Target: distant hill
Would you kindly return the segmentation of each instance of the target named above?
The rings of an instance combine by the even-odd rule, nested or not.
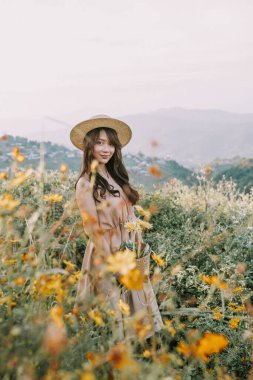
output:
[[[234,164],[230,164],[226,163],[226,164],[219,163],[219,165],[213,166],[214,174],[214,178],[216,182],[220,180],[224,175],[227,180],[231,178],[236,182],[239,189],[248,193],[253,185],[253,159],[242,158],[238,158]]]
[[[129,172],[130,178],[133,184],[138,185],[143,185],[145,189],[152,191],[156,185],[157,186],[166,182],[173,178],[177,178],[185,184],[190,186],[197,182],[196,177],[198,170],[191,170],[171,159],[152,156],[147,156],[142,153],[135,154],[125,153],[123,156],[124,162]],[[213,170],[213,176],[215,182],[219,181],[224,174],[227,179],[231,178],[237,182],[239,189],[249,192],[253,182],[253,159],[249,159],[237,156],[231,159],[217,159],[209,163]],[[0,141],[0,170],[10,170],[12,161],[11,150],[14,146],[18,146],[21,152],[25,155],[26,159],[21,165],[21,167],[38,167],[40,159],[40,143],[23,137],[9,135],[7,142]],[[81,167],[82,153],[79,149],[71,150],[62,145],[49,142],[44,142],[45,157],[45,165],[47,170],[55,170],[59,169],[61,163],[67,164],[70,170],[80,173]],[[158,167],[161,172],[161,177],[152,176],[148,170],[152,167]]]
[[[153,190],[155,185],[161,184],[167,181],[171,178],[177,178],[187,185],[191,185],[196,181],[192,175],[192,171],[180,165],[173,160],[152,157],[148,157],[141,153],[135,155],[128,153],[123,155],[124,162],[128,170],[132,182],[137,185],[141,184],[148,190]],[[8,142],[6,143],[0,140],[0,170],[10,170],[12,161],[11,153],[11,149],[15,146],[19,147],[21,153],[25,154],[26,160],[20,165],[23,167],[28,167],[30,166],[34,168],[38,167],[40,159],[40,145],[37,141],[29,140],[23,137],[9,135]],[[62,145],[45,142],[44,145],[45,154],[44,156],[46,169],[49,170],[59,169],[61,163],[67,164],[70,170],[76,171],[77,175],[81,169],[82,152],[77,149],[71,150]],[[149,172],[149,168],[152,166],[158,166],[161,173],[161,177],[154,177]]]
[[[238,156],[248,158],[253,157],[253,113],[245,114],[228,112],[216,109],[187,109],[180,107],[163,108],[150,112],[127,115],[110,115],[129,123],[133,131],[133,137],[129,144],[124,148],[124,153],[138,154],[140,152],[148,156],[156,156],[165,159],[173,160],[190,169],[197,169],[202,165],[217,159],[232,159]],[[42,120],[0,120],[0,132],[16,135],[17,131],[25,131],[22,136],[35,140],[50,141],[54,143],[62,144],[70,149],[75,150],[69,139],[69,132],[75,124],[92,116],[81,110],[73,114],[58,115],[58,118],[46,117]],[[156,148],[151,145],[152,140],[156,140],[159,144]]]

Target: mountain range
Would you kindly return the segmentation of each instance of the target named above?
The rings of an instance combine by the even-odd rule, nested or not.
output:
[[[124,148],[124,152],[135,154],[142,153],[149,156],[154,156],[177,161],[180,164],[191,169],[198,168],[203,165],[221,159],[231,159],[241,156],[248,158],[253,157],[253,113],[242,114],[229,112],[216,109],[188,109],[180,107],[162,108],[151,112],[117,116],[111,114],[110,116],[121,119],[130,125],[133,131],[133,137],[129,144]],[[87,116],[82,109],[74,113],[60,116],[56,118],[47,116],[42,119],[26,120],[0,121],[0,132],[27,137],[29,140],[46,141],[62,144],[70,149],[75,149],[69,139],[69,132],[74,125],[82,120],[89,119],[92,115]]]

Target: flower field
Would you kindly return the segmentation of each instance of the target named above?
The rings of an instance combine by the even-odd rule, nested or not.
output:
[[[253,190],[249,193],[240,193],[233,182],[223,178],[217,185],[213,184],[210,169],[206,169],[198,178],[198,185],[189,187],[174,179],[152,192],[146,192],[140,187],[141,200],[135,210],[139,220],[135,226],[130,224],[125,228],[141,230],[145,241],[152,247],[150,278],[156,293],[164,324],[163,329],[151,337],[150,342],[143,339],[150,326],[142,323],[142,314],[129,319],[129,306],[121,300],[118,307],[135,334],[134,338],[118,343],[115,328],[115,311],[102,304],[99,294],[92,298],[86,310],[82,311],[74,303],[78,280],[82,275],[80,271],[87,240],[80,215],[75,200],[74,184],[78,173],[69,172],[67,166],[62,164],[58,171],[45,171],[42,160],[37,170],[21,168],[26,156],[17,147],[12,151],[13,163],[11,173],[1,171],[0,176],[0,244],[1,248],[0,265],[0,378],[5,380],[18,379],[22,380],[51,379],[75,380],[114,379],[161,379],[165,380],[202,379],[252,379],[253,343],[252,323],[253,307]],[[143,279],[136,266],[133,252],[126,251],[118,253],[108,261],[106,269],[107,277],[118,271],[123,285],[129,289],[141,288]],[[156,176],[158,170],[151,169],[150,174]]]

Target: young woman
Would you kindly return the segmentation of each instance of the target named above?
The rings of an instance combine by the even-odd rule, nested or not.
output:
[[[124,223],[136,220],[133,207],[139,200],[139,193],[129,182],[129,176],[123,163],[121,149],[131,140],[132,132],[129,126],[123,122],[105,115],[98,115],[76,125],[70,132],[70,140],[75,146],[83,151],[82,170],[75,184],[76,200],[82,217],[85,234],[89,237],[84,256],[81,271],[83,275],[78,284],[76,299],[76,305],[80,306],[85,305],[94,290],[102,300],[107,300],[115,312],[118,329],[117,333],[120,339],[124,339],[123,316],[118,305],[120,299],[129,303],[132,315],[136,311],[131,298],[131,292],[121,293],[120,287],[115,285],[108,277],[100,275],[103,265],[108,257],[119,250],[122,243],[132,239],[131,233],[124,227]],[[155,298],[152,303],[155,331],[160,330],[163,324]],[[136,237],[136,242],[143,242],[142,237],[139,231]],[[144,308],[141,304],[136,309]]]

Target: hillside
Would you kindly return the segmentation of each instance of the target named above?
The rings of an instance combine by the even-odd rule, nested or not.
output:
[[[184,184],[191,185],[196,181],[192,175],[192,171],[180,165],[174,160],[165,159],[145,156],[144,154],[140,153],[135,155],[128,153],[123,155],[125,164],[128,170],[132,182],[136,185],[142,184],[146,190],[152,190],[155,185],[159,185],[167,181],[171,178],[176,178],[182,181]],[[25,155],[26,159],[22,164],[22,167],[26,167],[30,166],[35,168],[39,165],[40,155],[40,143],[36,141],[25,139],[27,138],[16,136],[9,136],[7,143],[0,141],[0,169],[9,170],[12,162],[11,149],[15,146],[19,147],[20,151]],[[79,172],[81,168],[82,152],[78,150],[71,150],[62,145],[45,142],[44,145],[45,154],[44,156],[46,169],[51,170],[58,169],[61,163],[67,164],[70,170]],[[149,167],[156,165],[161,172],[161,177],[154,178],[149,172]]]
[[[179,179],[182,183],[190,186],[197,182],[196,177],[198,170],[190,170],[172,159],[153,156],[147,156],[140,152],[136,154],[123,153],[124,162],[129,172],[131,182],[135,185],[142,185],[146,190],[151,191],[156,187],[159,186],[173,178]],[[253,184],[253,159],[249,159],[238,156],[231,159],[217,159],[209,163],[213,170],[212,175],[214,182],[219,181],[224,174],[227,179],[231,178],[237,183],[239,190],[249,192]],[[12,161],[11,153],[11,149],[15,146],[19,147],[20,151],[25,155],[26,159],[22,164],[22,167],[38,167],[40,158],[40,143],[23,137],[9,135],[8,141],[4,142],[0,140],[0,170],[10,170]],[[79,173],[81,166],[82,152],[77,149],[71,150],[62,145],[49,142],[44,142],[45,157],[45,165],[47,170],[52,170],[59,169],[61,163],[67,164],[70,170],[75,171]],[[153,167],[158,167],[161,172],[161,176],[154,176],[150,174],[149,169]]]

